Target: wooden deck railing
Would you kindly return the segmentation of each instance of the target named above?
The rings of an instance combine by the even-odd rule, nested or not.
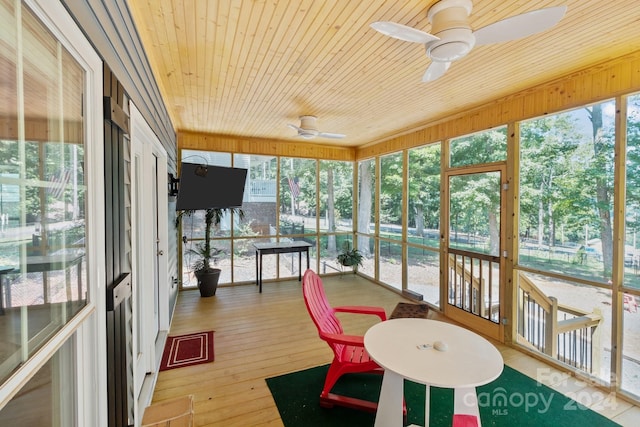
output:
[[[558,303],[556,298],[545,295],[525,274],[518,272],[518,334],[517,339],[519,343],[531,347],[563,362],[589,373],[598,372],[601,358],[601,349],[600,340],[601,330],[600,326],[603,321],[603,316],[598,309],[589,312]]]
[[[541,352],[586,372],[592,373],[600,371],[601,351],[600,339],[603,316],[598,308],[590,312],[559,303],[556,298],[547,295],[525,274],[518,272],[517,341],[521,344]],[[499,261],[498,257],[450,249],[449,258],[449,304],[486,319],[498,322],[500,318],[499,310],[500,306],[497,288],[499,281]]]
[[[500,317],[499,291],[499,257],[449,248],[449,303],[468,312],[497,323]]]

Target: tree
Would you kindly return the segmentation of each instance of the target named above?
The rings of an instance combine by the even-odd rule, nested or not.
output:
[[[539,248],[543,247],[545,240],[550,246],[554,246],[556,239],[556,208],[559,201],[566,200],[566,192],[569,187],[562,185],[562,180],[567,180],[573,169],[571,161],[579,144],[578,137],[580,133],[575,131],[576,124],[570,116],[564,115],[557,115],[524,123],[521,128],[521,163],[520,167],[521,197],[520,213],[521,219],[521,228],[526,229],[534,227]],[[547,233],[545,238],[545,223]]]
[[[483,164],[496,162],[506,160],[506,127],[502,127],[470,135],[452,140],[450,144],[450,162],[451,166],[458,167],[475,164]]]
[[[556,244],[560,229],[562,242],[568,237],[572,242],[588,245],[590,236],[587,230],[595,230],[602,245],[603,278],[610,277],[612,266],[612,231],[611,222],[613,179],[613,157],[614,153],[613,120],[605,114],[606,102],[579,110],[570,111],[524,123],[521,128],[520,197],[520,229],[534,228],[540,248],[546,242],[551,248]]]
[[[626,231],[634,236],[636,232],[640,229],[640,96],[636,95],[628,98],[627,125],[627,135],[626,190]],[[636,249],[637,242],[632,238],[629,243]]]
[[[594,158],[592,170],[593,181],[595,185],[596,207],[599,219],[599,233],[602,246],[602,251],[604,271],[605,277],[610,277],[612,270],[613,261],[612,257],[613,251],[613,234],[611,216],[612,202],[611,197],[613,189],[613,160],[611,156],[613,152],[613,138],[606,130],[603,123],[603,117],[602,104],[596,104],[591,107],[586,108],[592,124],[593,152]]]
[[[415,226],[417,236],[423,236],[425,228],[439,229],[440,217],[440,178],[441,174],[440,167],[440,159],[441,147],[439,143],[410,150],[408,158],[408,174],[409,178],[408,189],[409,205],[408,226]]]
[[[372,211],[373,194],[373,190],[375,183],[375,178],[374,174],[375,160],[367,160],[359,163],[359,183],[358,188],[359,192],[358,203],[358,215],[357,230],[359,234],[358,239],[358,249],[366,256],[370,256],[369,241],[369,237],[365,235],[370,233],[369,228]]]
[[[327,231],[330,233],[335,232],[336,228],[335,211],[334,192],[333,170],[330,166],[327,170],[327,201],[326,205],[327,215]],[[336,252],[336,246],[335,235],[328,235],[328,250],[332,253]]]
[[[382,157],[380,161],[380,193],[379,197],[380,221],[382,223],[400,225],[402,221],[403,167],[403,161],[401,152],[396,154]]]
[[[353,212],[353,167],[350,162],[338,161],[320,161],[320,216],[327,218],[327,233],[334,233],[338,230],[338,220],[341,218],[352,218]],[[337,253],[336,235],[329,234],[327,241],[327,248],[330,253]]]
[[[470,238],[472,234],[480,234],[489,238],[489,244],[487,250],[494,255],[498,255],[500,242],[499,225],[501,190],[501,184],[494,173],[466,175],[460,175],[451,180],[450,195],[450,209],[451,221],[456,234],[460,231],[466,231]],[[452,166],[464,166],[472,164],[487,163],[502,161],[506,159],[506,128],[500,128],[456,139],[451,142],[451,157],[450,162]]]
[[[469,243],[473,242],[473,235],[489,236],[488,254],[499,255],[500,236],[499,231],[500,197],[501,188],[499,176],[495,171],[481,174],[463,175],[457,175],[450,178],[450,204],[451,226],[455,233],[453,241],[458,240],[458,232],[467,232]]]
[[[281,169],[282,175],[281,179],[280,204],[283,214],[289,210],[291,215],[304,215],[302,216],[316,215],[316,161],[308,159],[288,158],[281,160]],[[297,186],[299,191],[298,195],[293,194],[289,184],[289,180]]]

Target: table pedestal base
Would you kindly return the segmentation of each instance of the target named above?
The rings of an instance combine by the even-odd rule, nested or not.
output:
[[[383,378],[377,412],[374,427],[380,427],[399,426],[403,425],[403,386],[404,378],[401,376],[389,370],[385,370]]]
[[[481,427],[480,417],[477,396],[475,388],[456,388],[454,391],[454,415],[469,415],[476,418],[476,426]],[[455,420],[454,422],[454,427],[455,427]]]
[[[384,373],[374,427],[402,426],[404,418],[403,405],[403,398],[404,378],[401,376],[390,371],[386,370]],[[467,415],[475,418],[474,426],[481,427],[479,410],[476,389],[472,388],[455,388],[454,393],[454,427],[456,426],[455,415]],[[425,397],[425,427],[429,427],[430,415],[430,387],[426,384]],[[408,427],[419,427],[413,424]]]

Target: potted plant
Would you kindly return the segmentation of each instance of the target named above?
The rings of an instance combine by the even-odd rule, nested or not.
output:
[[[197,245],[196,249],[191,249],[189,252],[199,257],[191,266],[198,281],[198,287],[202,297],[207,297],[214,296],[216,292],[221,271],[222,270],[211,265],[211,262],[216,260],[218,256],[225,252],[221,249],[216,248],[211,245],[211,240],[212,226],[219,225],[223,216],[227,212],[233,212],[238,214],[242,219],[244,215],[242,210],[238,208],[211,208],[205,210],[205,232],[204,241]],[[178,216],[178,220],[185,214],[190,215],[195,211],[182,211]]]
[[[363,266],[363,256],[361,252],[357,249],[353,248],[350,240],[345,240],[342,245],[341,251],[337,257],[337,262],[343,267],[352,267],[355,274],[359,266]]]

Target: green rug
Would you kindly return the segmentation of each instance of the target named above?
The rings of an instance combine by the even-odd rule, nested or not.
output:
[[[506,365],[503,372],[497,380],[477,389],[481,418],[483,427],[494,426],[512,427],[517,426],[577,426],[584,427],[618,426],[614,422],[524,375]],[[328,365],[326,365],[266,379],[279,411],[285,427],[308,427],[373,426],[375,414],[336,406],[332,410],[319,407],[319,394],[323,386]],[[342,377],[333,389],[335,393],[377,401],[381,384],[381,376],[373,374],[352,374]],[[453,390],[431,387],[431,402],[430,427],[452,426]],[[424,425],[425,393],[424,386],[405,380],[405,398],[408,412],[407,417],[408,424]],[[596,396],[580,396],[586,399]]]

